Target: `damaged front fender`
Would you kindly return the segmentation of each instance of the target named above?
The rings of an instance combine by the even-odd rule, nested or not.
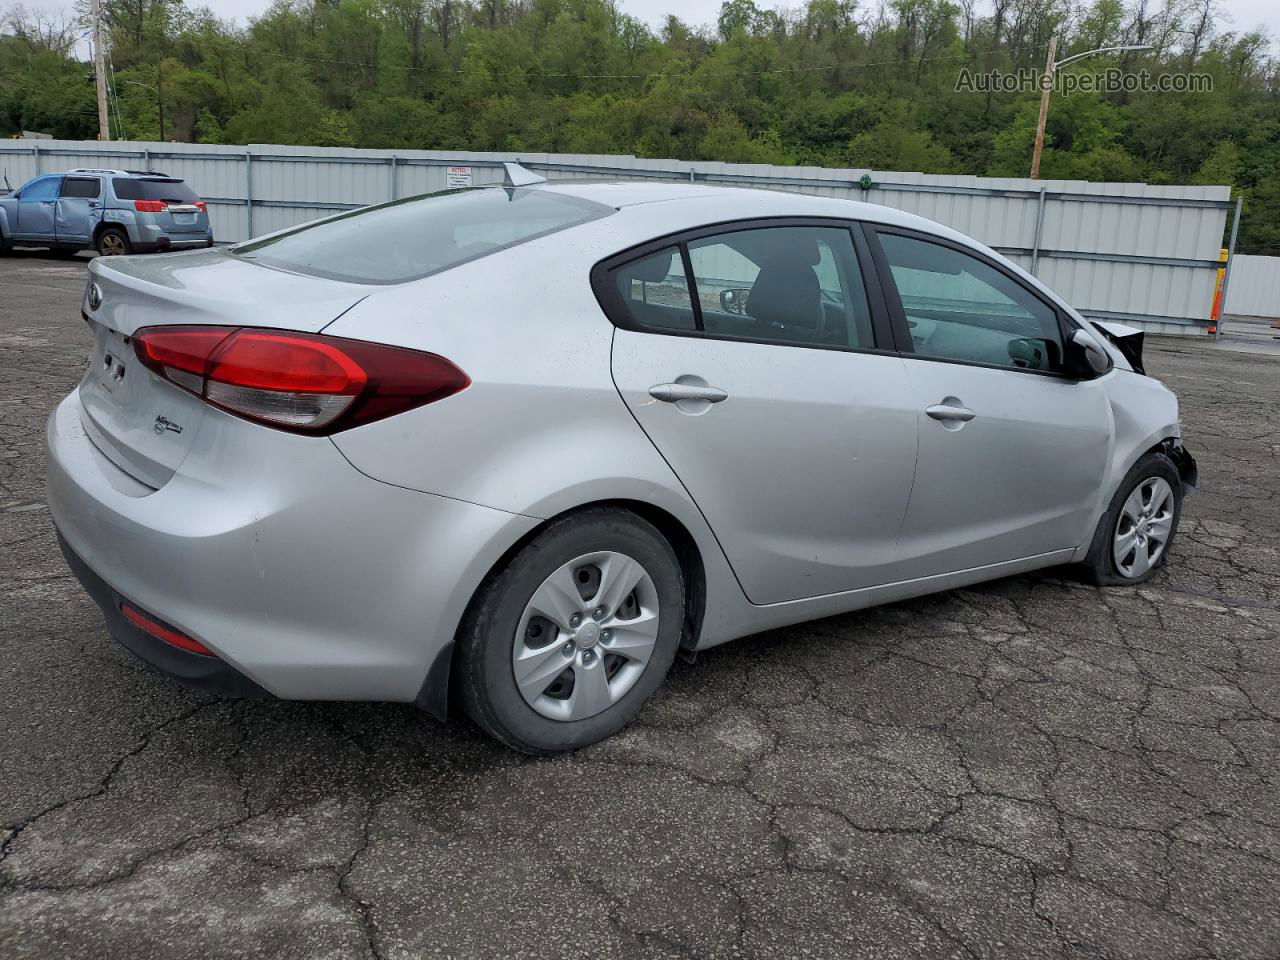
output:
[[[1163,446],[1166,454],[1174,463],[1178,470],[1185,493],[1190,489],[1198,487],[1198,467],[1196,461],[1179,439],[1166,440]]]

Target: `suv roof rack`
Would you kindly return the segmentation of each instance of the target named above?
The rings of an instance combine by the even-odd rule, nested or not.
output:
[[[70,174],[99,174],[120,175],[127,174],[129,171],[119,169],[101,168],[73,168],[64,172]]]

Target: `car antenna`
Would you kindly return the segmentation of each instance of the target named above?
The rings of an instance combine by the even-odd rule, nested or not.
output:
[[[516,162],[503,162],[505,173],[503,186],[509,188],[530,186],[547,182],[546,178],[528,170]]]
[[[8,192],[12,193],[12,188],[7,176],[7,166],[4,170],[3,175],[5,186]]]

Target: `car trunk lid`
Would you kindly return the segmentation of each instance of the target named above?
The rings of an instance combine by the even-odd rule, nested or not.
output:
[[[92,262],[83,310],[94,340],[88,368],[79,388],[86,432],[106,457],[138,481],[157,489],[171,478],[190,448],[208,408],[204,401],[153,374],[138,361],[131,340],[140,328],[164,325],[199,325],[254,326],[316,333],[368,295],[368,287],[287,273],[243,261],[217,250],[163,257],[99,258]]]

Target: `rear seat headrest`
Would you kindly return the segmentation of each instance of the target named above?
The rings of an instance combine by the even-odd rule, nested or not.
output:
[[[623,272],[632,279],[647,282],[659,282],[666,279],[671,269],[672,255],[671,251],[664,251],[628,265]]]

